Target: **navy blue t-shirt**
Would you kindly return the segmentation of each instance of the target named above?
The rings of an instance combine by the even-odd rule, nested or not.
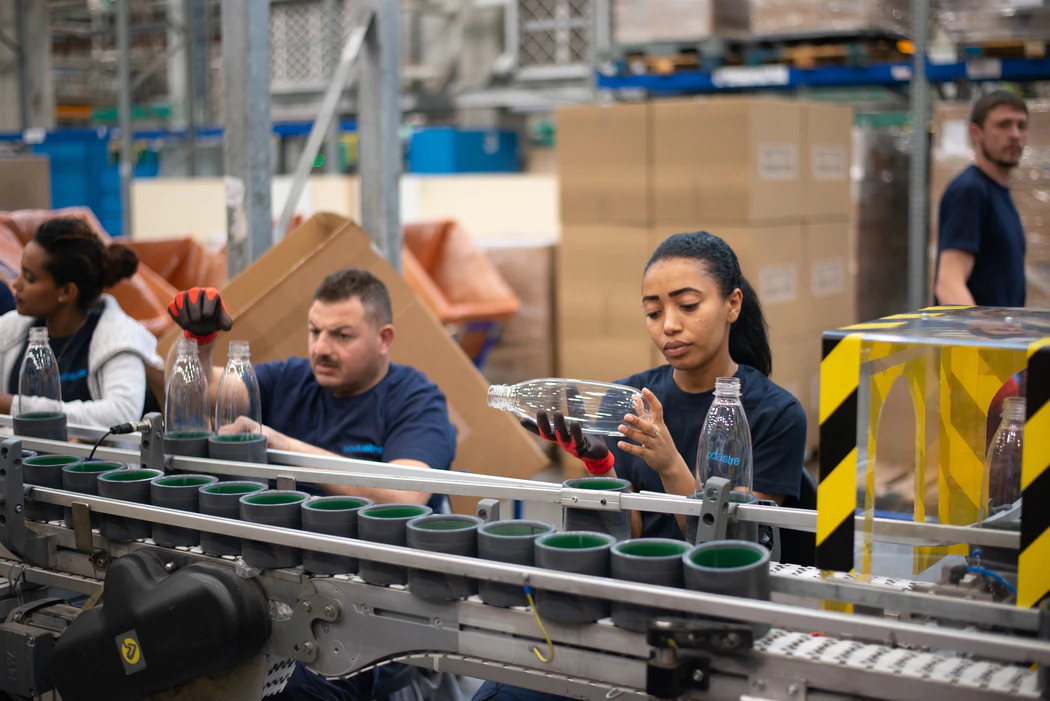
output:
[[[741,382],[741,399],[751,432],[753,459],[753,490],[764,493],[798,496],[802,474],[807,432],[806,416],[798,400],[754,368],[741,364],[735,375]],[[698,446],[703,424],[714,397],[714,392],[686,393],[674,383],[672,366],[664,365],[632,376],[616,383],[641,389],[649,388],[663,405],[664,420],[678,450],[691,470],[695,470]],[[660,476],[641,458],[628,454],[616,447],[617,437],[608,437],[607,442],[615,458],[615,469],[618,476],[631,482],[635,491],[665,492]],[[684,538],[673,515],[643,512],[643,537]]]
[[[16,308],[16,303],[13,295],[7,284],[0,280],[0,316],[1,316]]]
[[[345,457],[380,462],[408,459],[418,460],[435,469],[449,470],[455,454],[456,433],[449,420],[445,395],[423,373],[408,366],[391,364],[388,374],[373,388],[360,395],[339,398],[316,382],[308,360],[294,357],[285,360],[255,365],[260,387],[263,423],[286,435]],[[444,495],[434,494],[428,504],[437,511],[446,503]]]
[[[978,306],[1023,307],[1025,303],[1026,283],[1024,264],[1026,244],[1022,223],[1008,189],[989,177],[975,165],[971,165],[949,184],[940,202],[938,251],[957,250],[975,254],[975,265],[966,285]]]

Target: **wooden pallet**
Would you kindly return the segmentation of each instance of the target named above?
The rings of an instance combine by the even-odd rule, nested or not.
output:
[[[746,61],[749,65],[784,64],[803,69],[815,68],[825,66],[846,66],[867,65],[873,63],[905,61],[911,57],[905,51],[905,47],[898,42],[881,40],[834,43],[806,43],[769,47],[756,47],[747,52]]]
[[[960,46],[964,58],[1045,58],[1047,54],[1047,41],[1040,39],[1000,39],[969,42]]]

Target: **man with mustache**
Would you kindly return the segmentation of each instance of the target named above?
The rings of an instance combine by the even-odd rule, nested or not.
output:
[[[350,267],[330,274],[317,286],[307,319],[309,359],[292,358],[254,365],[261,391],[263,432],[271,449],[321,455],[331,455],[448,471],[455,454],[456,432],[450,422],[445,395],[419,370],[389,362],[389,352],[395,336],[389,292],[383,282],[367,271]],[[169,306],[169,313],[189,338],[197,339],[202,367],[211,369],[209,389],[213,406],[222,369],[213,365],[213,346],[219,331],[230,331],[233,324],[216,289],[193,288],[179,293]],[[391,664],[342,680],[326,680],[297,664],[290,681],[274,701],[354,701],[396,691],[403,665]],[[374,488],[299,484],[298,488],[307,492],[367,497],[378,503],[403,502],[429,504],[436,512],[448,510],[445,495]],[[257,431],[243,416],[233,430]],[[166,378],[170,376],[176,357],[174,346],[166,364]]]
[[[1010,173],[1019,163],[1026,144],[1028,124],[1028,112],[1025,102],[1013,93],[998,91],[981,98],[974,106],[971,117],[970,131],[977,162],[951,181],[942,198],[939,213],[939,253],[935,295],[939,303],[1003,307],[1024,307],[1026,283],[1024,264],[1026,245],[1022,223],[1009,191]]]
[[[384,283],[366,270],[347,268],[329,274],[316,289],[307,320],[309,357],[255,364],[262,402],[262,430],[270,449],[343,457],[448,470],[455,455],[456,433],[449,420],[445,395],[420,371],[390,362],[389,353],[395,337],[389,293]],[[211,369],[209,388],[213,408],[222,369],[213,364],[213,345],[219,331],[229,331],[233,324],[216,289],[195,288],[179,293],[169,306],[169,313],[188,338],[197,339],[202,367]],[[370,498],[378,503],[405,502],[428,504],[437,511],[445,509],[446,497],[437,494],[333,485],[302,485],[309,491]],[[167,358],[166,378],[170,376],[176,356],[174,347]],[[255,426],[242,426],[245,431],[256,432]]]

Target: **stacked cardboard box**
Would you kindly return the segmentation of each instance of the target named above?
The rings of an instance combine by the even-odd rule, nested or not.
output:
[[[910,0],[750,0],[752,30],[755,35],[768,35],[805,32],[849,31],[879,29],[895,34],[906,35],[910,32]]]
[[[559,112],[559,150],[563,228],[558,267],[559,373],[611,381],[664,362],[645,331],[639,288],[644,265],[652,251],[667,235],[702,229],[726,239],[737,254],[743,271],[759,296],[769,325],[774,357],[774,380],[792,391],[810,412],[816,438],[816,395],[812,385],[819,372],[821,331],[853,322],[853,280],[849,241],[851,112],[846,108],[766,98],[672,99],[644,105],[585,106]]]
[[[962,43],[1000,40],[1005,39],[1033,39],[1038,46],[1050,32],[1050,7],[1041,0],[939,0],[937,16],[938,23],[954,41]]]
[[[613,26],[615,43],[625,45],[663,42],[692,41],[713,36],[743,36],[749,31],[748,4],[739,0],[613,0]]]
[[[1028,145],[1021,162],[1011,178],[1011,194],[1020,215],[1026,236],[1027,249],[1025,262],[1027,288],[1026,307],[1050,308],[1050,100],[1029,100],[1028,104],[1029,114]],[[973,153],[969,135],[971,104],[945,101],[934,106],[934,125],[935,131],[932,154],[931,193],[931,231],[930,235],[931,273],[936,264],[939,205],[945,189],[952,179],[973,162]]]

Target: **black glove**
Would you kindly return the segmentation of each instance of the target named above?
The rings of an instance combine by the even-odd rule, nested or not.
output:
[[[168,313],[177,325],[185,330],[187,338],[194,338],[201,345],[211,342],[220,331],[228,331],[232,328],[233,322],[218,291],[214,288],[196,287],[179,292],[168,306]]]
[[[581,425],[577,422],[567,422],[563,413],[559,411],[552,412],[553,420],[553,427],[546,411],[541,410],[537,414],[535,422],[524,418],[520,424],[531,432],[551,442],[555,442],[570,454],[582,460],[588,472],[592,474],[602,474],[612,469],[614,465],[614,458],[603,440],[595,436],[583,433]]]

